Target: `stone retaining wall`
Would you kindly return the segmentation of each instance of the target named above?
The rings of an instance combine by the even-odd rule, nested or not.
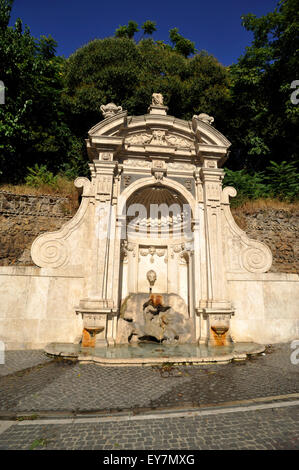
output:
[[[13,264],[28,265],[33,265],[30,255],[31,244],[40,233],[57,230],[67,221],[73,216],[70,206],[69,199],[65,197],[48,195],[39,195],[15,194],[4,191],[0,191],[0,265],[9,265]]]
[[[16,194],[0,191],[0,265],[33,265],[30,255],[31,244],[40,233],[57,230],[72,217],[74,212],[70,207],[68,198],[59,196],[45,195],[41,196]],[[249,237],[266,243],[271,249],[273,256],[272,272],[299,273],[299,240],[297,235],[299,228],[299,211],[294,211],[271,209],[261,209],[254,212],[240,212],[240,208],[232,211],[238,225],[246,232]]]
[[[299,227],[299,210],[295,211],[271,209],[261,209],[254,212],[245,212],[240,213],[240,209],[231,210],[236,222],[246,233],[249,237],[263,242],[268,245],[272,252],[273,258],[273,264],[270,271],[272,272],[299,273],[299,241],[298,237]]]

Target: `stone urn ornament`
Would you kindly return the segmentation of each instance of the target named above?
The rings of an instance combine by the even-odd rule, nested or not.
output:
[[[106,105],[102,105],[101,104],[100,109],[104,117],[104,119],[111,117],[112,117],[122,111],[122,107],[120,106],[118,106],[113,103],[109,103]]]

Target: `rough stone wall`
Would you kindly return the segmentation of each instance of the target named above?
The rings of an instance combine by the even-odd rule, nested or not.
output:
[[[0,191],[0,265],[33,265],[30,254],[31,245],[34,240],[40,233],[57,230],[67,221],[73,216],[68,198],[58,196],[47,195],[39,196],[33,195],[15,194],[3,191]]]
[[[270,271],[272,272],[299,273],[299,210],[292,211],[280,209],[263,209],[247,212],[241,209],[231,210],[237,224],[246,232],[249,237],[263,242],[268,245],[272,252],[273,256],[273,264]]]
[[[57,230],[74,215],[74,211],[71,207],[67,198],[48,195],[39,196],[31,195],[21,195],[0,191],[0,265],[9,265],[13,264],[24,265],[32,265],[30,250],[33,240],[41,233]],[[299,210],[295,211],[271,209],[261,209],[247,212],[238,208],[232,211],[237,224],[247,233],[249,237],[266,243],[271,249],[273,256],[272,272],[299,273],[299,241],[298,237],[299,221]]]

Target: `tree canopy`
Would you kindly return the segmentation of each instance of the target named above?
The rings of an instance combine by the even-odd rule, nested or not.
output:
[[[182,54],[150,39],[143,39],[137,44],[126,37],[94,40],[78,50],[68,59],[66,66],[65,79],[67,88],[64,98],[69,110],[69,116],[76,132],[81,133],[86,131],[100,118],[100,104],[112,101],[123,106],[131,114],[144,114],[146,106],[150,103],[152,93],[158,91],[163,94],[171,114],[189,120],[195,112],[204,111],[214,113],[219,120],[223,119],[221,109],[228,96],[228,72],[214,57],[204,52],[195,55],[190,59],[185,58]]]
[[[232,168],[264,169],[271,160],[278,162],[285,161],[298,162],[298,142],[299,108],[291,102],[291,84],[298,76],[299,51],[298,47],[299,27],[299,13],[297,0],[284,0],[279,2],[275,11],[259,18],[252,14],[242,17],[242,24],[248,31],[252,31],[254,36],[253,42],[246,50],[244,55],[239,58],[238,62],[230,67],[231,85],[230,91],[231,95],[226,132],[228,136],[234,144],[231,162]]]
[[[204,112],[215,116],[215,126],[232,141],[229,169],[238,171],[228,173],[229,181],[236,175],[236,185],[250,184],[245,191],[257,194],[268,185],[267,174],[279,175],[280,169],[294,175],[298,157],[298,108],[291,99],[291,84],[298,78],[298,33],[299,25],[298,0],[281,0],[274,11],[259,18],[250,13],[242,17],[242,25],[253,34],[253,41],[236,63],[226,68],[213,56],[206,51],[196,51],[194,43],[180,34],[177,27],[169,30],[169,42],[153,39],[153,33],[157,32],[156,22],[148,19],[140,26],[133,20],[117,28],[113,36],[92,41],[77,50],[67,59],[56,55],[57,44],[51,36],[35,39],[19,18],[13,27],[8,26],[13,0],[0,0],[0,78],[5,84],[5,105],[0,105],[0,180],[18,183],[42,167],[43,175],[47,169],[55,175],[59,172],[72,177],[87,173],[87,160],[84,140],[89,129],[103,118],[100,109],[101,105],[112,101],[134,115],[144,114],[154,92],[162,93],[171,114],[183,119],[191,119],[194,114]],[[282,181],[277,187],[284,187]]]

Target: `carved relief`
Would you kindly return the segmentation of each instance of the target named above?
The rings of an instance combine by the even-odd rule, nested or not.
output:
[[[187,148],[189,149],[194,146],[193,142],[178,136],[174,135],[166,135],[166,131],[154,130],[152,134],[146,133],[142,133],[130,135],[125,139],[125,143],[132,145],[143,145],[150,144],[148,145],[166,146],[168,145],[172,147],[181,148]]]
[[[145,168],[150,168],[151,166],[151,162],[143,160],[127,159],[129,160],[124,160],[123,165],[124,163],[124,166],[136,167]]]
[[[140,255],[144,257],[145,256],[150,255],[151,257],[150,261],[153,263],[154,261],[154,257],[155,253],[158,257],[162,257],[165,255],[166,251],[166,249],[153,246],[149,246],[151,247],[144,247],[140,248],[139,253]]]
[[[144,145],[150,142],[153,137],[152,134],[144,133],[139,133],[141,134],[132,135],[127,137],[125,140],[126,143],[132,145]]]
[[[190,180],[185,180],[185,186],[188,191],[191,191],[192,189],[192,181]]]
[[[150,140],[151,145],[155,145],[166,146],[167,144],[167,142],[165,140],[165,131],[153,131],[153,135],[151,141]]]
[[[207,168],[217,168],[217,162],[212,160],[205,160],[204,165]]]
[[[209,183],[211,184],[207,184],[206,188],[207,192],[207,195],[208,199],[215,200],[219,200],[220,196],[220,189],[219,184],[215,184]]]
[[[121,252],[123,259],[127,259],[129,251],[130,252],[131,252],[134,258],[135,256],[136,258],[136,245],[132,243],[128,243],[127,240],[124,240],[121,246]]]
[[[193,145],[193,143],[187,140],[177,136],[173,135],[168,135],[170,136],[165,136],[165,139],[167,143],[171,146],[181,148],[191,148]]]
[[[113,159],[113,155],[112,151],[111,153],[108,152],[104,152],[99,154],[100,158],[100,160],[105,161],[112,161]]]
[[[186,163],[177,163],[173,162],[168,164],[168,168],[171,169],[178,170],[193,171],[195,167],[194,165]]]
[[[109,194],[111,193],[112,185],[112,176],[101,176],[98,178],[98,182],[97,189],[98,194]]]
[[[163,179],[164,175],[166,172],[166,167],[164,162],[160,160],[153,160],[152,165],[152,173],[157,181],[161,181]]]
[[[162,181],[164,174],[164,172],[162,171],[154,171],[154,176],[157,181]]]
[[[248,271],[253,273],[258,272],[266,272],[268,265],[270,269],[273,259],[269,260],[269,252],[258,245],[254,246],[253,242],[252,245],[242,250],[241,255],[241,259],[243,267]]]
[[[124,186],[126,187],[130,185],[131,181],[131,176],[129,175],[125,175],[124,178]]]

